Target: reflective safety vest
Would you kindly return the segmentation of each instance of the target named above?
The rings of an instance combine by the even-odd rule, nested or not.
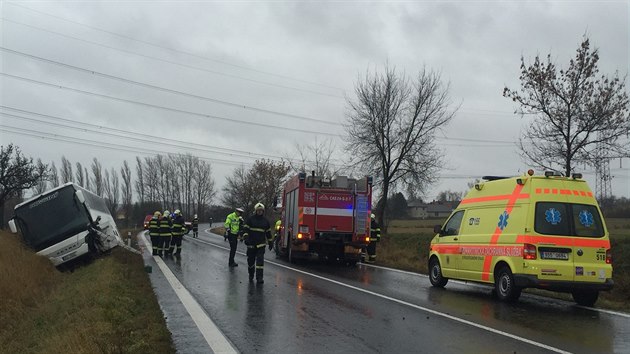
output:
[[[185,226],[185,221],[183,216],[179,215],[177,215],[174,220],[172,226],[172,235],[175,236],[183,236],[185,232],[184,230]]]
[[[276,221],[276,232],[280,232],[280,227],[282,226],[282,222],[283,221],[280,220]]]
[[[381,232],[379,224],[377,223],[375,219],[371,219],[370,232],[370,241],[372,242],[376,242],[380,241],[381,236]]]
[[[226,230],[232,234],[238,234],[240,231],[240,227],[242,220],[242,218],[238,216],[236,212],[233,212],[227,216],[226,220],[224,225]]]
[[[271,226],[268,220],[262,215],[252,215],[245,223],[243,229],[243,236],[245,244],[250,248],[261,248],[266,246],[268,242],[273,241],[273,237],[271,233]]]
[[[160,221],[159,218],[154,216],[149,222],[148,226],[149,234],[151,237],[158,236],[160,235],[159,224]]]
[[[164,217],[160,220],[159,225],[159,234],[164,237],[168,236],[168,237],[172,236],[171,223],[171,222],[168,218]]]

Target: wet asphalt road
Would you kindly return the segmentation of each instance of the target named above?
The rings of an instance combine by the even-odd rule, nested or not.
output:
[[[238,351],[245,353],[257,352],[306,353],[406,352],[423,353],[486,353],[490,352],[513,353],[569,352],[580,353],[630,353],[630,317],[577,307],[570,303],[524,294],[517,304],[505,304],[494,300],[488,287],[450,282],[445,289],[432,288],[426,276],[363,265],[352,267],[314,262],[305,262],[295,265],[283,259],[276,259],[274,253],[267,250],[265,265],[265,284],[259,285],[248,282],[244,244],[239,244],[236,259],[240,267],[227,268],[228,245],[221,236],[210,233],[200,226],[199,239],[185,238],[181,262],[166,258],[166,264],[202,307]],[[179,352],[205,352],[200,334],[195,333],[192,321],[165,303],[163,299],[172,299],[167,288],[161,291],[160,302],[171,324],[187,330],[173,335]],[[167,287],[159,279],[159,271],[155,270],[151,280],[160,288]]]

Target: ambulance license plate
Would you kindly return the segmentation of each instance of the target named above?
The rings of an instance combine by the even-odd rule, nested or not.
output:
[[[558,252],[541,252],[541,258],[544,259],[569,260],[569,255],[568,253]]]

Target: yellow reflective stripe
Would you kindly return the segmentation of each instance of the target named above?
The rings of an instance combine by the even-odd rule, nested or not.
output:
[[[269,230],[268,228],[267,230],[260,228],[248,228],[252,231],[265,232]]]
[[[267,245],[265,244],[259,244],[255,246],[258,248],[263,248]]]
[[[262,269],[265,267],[263,266],[256,266],[256,269]]]

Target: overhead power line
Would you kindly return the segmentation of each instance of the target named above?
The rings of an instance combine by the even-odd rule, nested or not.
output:
[[[146,149],[120,144],[97,142],[90,140],[83,139],[62,135],[14,127],[0,124],[0,131],[26,136],[36,137],[48,140],[52,140],[75,144],[95,147],[113,150],[145,154],[145,155],[172,154],[171,152],[153,149]],[[246,165],[251,166],[251,163],[226,160],[204,157],[193,155],[201,159],[219,164],[234,165]]]
[[[276,87],[290,90],[299,91],[324,96],[345,99],[344,96],[330,94],[322,92],[278,84],[252,79],[236,75],[228,74],[221,72],[207,69],[200,67],[164,59],[114,47],[99,43],[68,35],[54,31],[2,17],[1,19],[6,22],[11,23],[49,33],[59,36],[90,44],[113,50],[162,62],[178,66],[205,72],[226,77],[232,78],[264,85]]]
[[[251,125],[282,130],[286,130],[310,134],[333,136],[339,137],[337,133],[324,132],[302,129],[288,127],[234,119],[208,114],[189,111],[132,100],[123,98],[106,95],[74,88],[67,86],[40,81],[20,76],[1,72],[0,75],[22,81],[58,89],[71,91],[83,94],[131,104],[144,106],[167,111],[189,115],[197,117],[214,119],[252,126]]]
[[[155,47],[201,59],[210,61],[237,68],[251,71],[294,81],[323,87],[338,90],[345,93],[345,89],[324,84],[275,73],[261,70],[216,59],[185,51],[161,45],[157,43],[143,40],[93,26],[48,13],[10,2],[10,5],[50,17],[81,26],[122,38],[149,45]]]
[[[129,139],[143,143],[162,146],[167,145],[182,149],[187,149],[253,159],[267,158],[278,161],[287,160],[297,163],[303,161],[277,155],[260,153],[254,153],[247,151],[220,147],[204,144],[200,144],[191,142],[139,133],[82,122],[72,120],[55,116],[19,109],[12,107],[0,105],[0,108],[7,109],[24,114],[32,115],[63,122],[68,124],[57,123],[16,115],[0,111],[0,114],[13,118],[40,123],[81,131],[110,136],[117,138]],[[331,163],[332,166],[339,167],[344,165]],[[306,160],[307,163],[315,163],[314,161]],[[107,133],[108,130],[115,133]],[[148,139],[138,138],[144,137]],[[155,141],[159,141],[158,145]]]
[[[177,90],[171,89],[137,81],[84,68],[73,65],[60,62],[26,53],[18,51],[13,49],[0,46],[0,50],[9,53],[59,66],[81,72],[123,82],[125,83],[152,89],[192,98],[249,110],[288,117],[308,121],[316,122],[333,125],[339,125],[341,123],[286,113],[235,103],[208,97],[189,93]]]

